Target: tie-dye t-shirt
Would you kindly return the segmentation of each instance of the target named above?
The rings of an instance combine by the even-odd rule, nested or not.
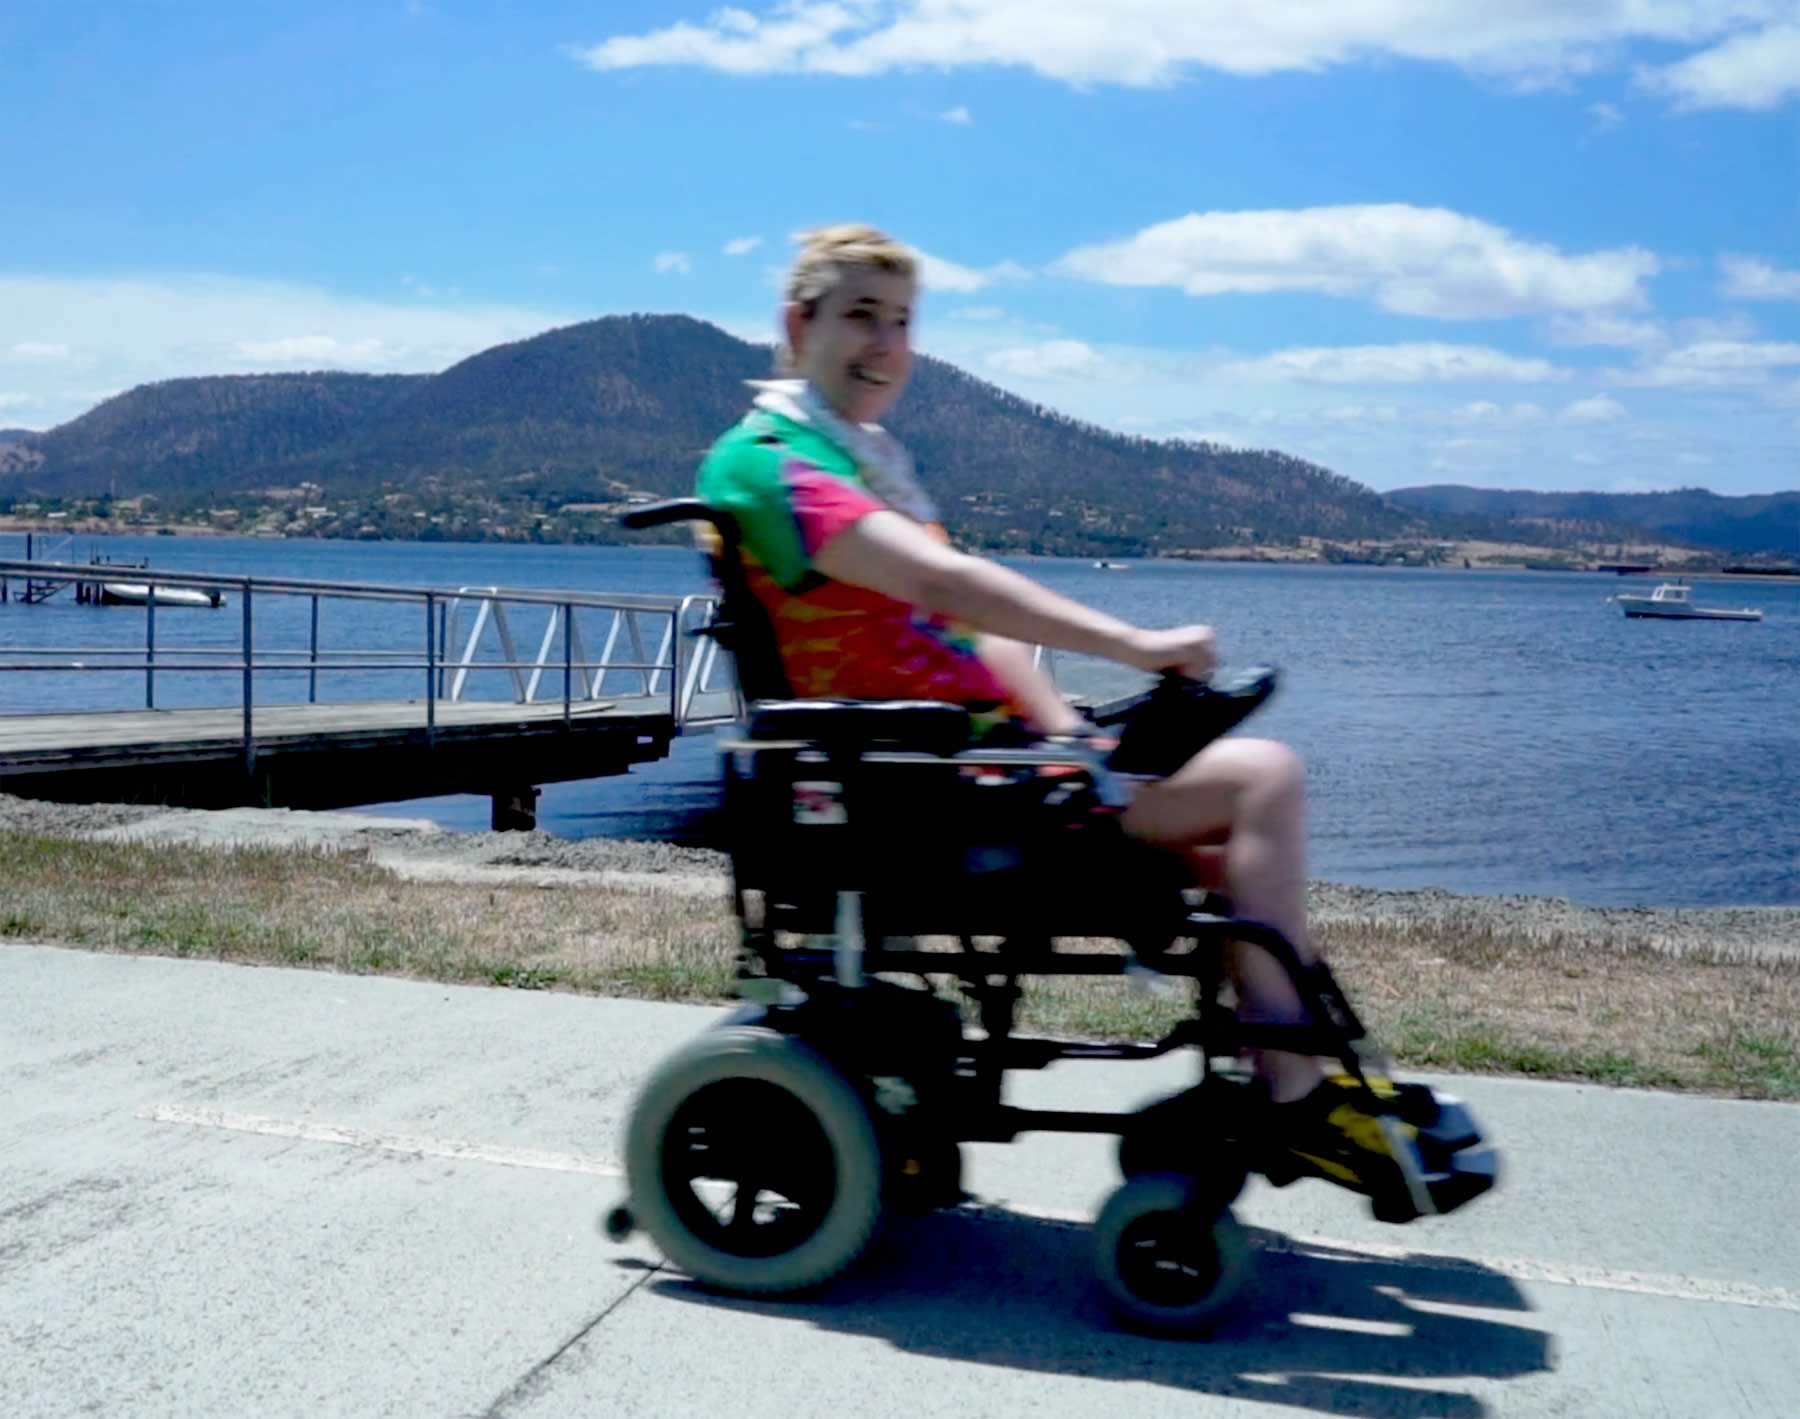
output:
[[[940,616],[871,590],[826,578],[813,565],[819,550],[867,514],[888,509],[868,491],[848,454],[809,428],[773,412],[757,408],[719,440],[701,463],[696,494],[711,506],[731,514],[737,526],[751,589],[768,613],[792,692],[803,698],[924,698],[988,708],[1002,705],[1008,694],[978,657],[971,637]]]

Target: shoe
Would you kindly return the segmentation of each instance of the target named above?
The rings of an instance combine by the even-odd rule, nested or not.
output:
[[[1333,1074],[1298,1101],[1270,1105],[1267,1125],[1272,1171],[1317,1176],[1379,1201],[1410,1196],[1409,1177],[1417,1175],[1416,1153],[1418,1129],[1374,1102],[1395,1100],[1400,1096],[1391,1081],[1376,1075],[1365,1075],[1366,1085],[1346,1074]]]

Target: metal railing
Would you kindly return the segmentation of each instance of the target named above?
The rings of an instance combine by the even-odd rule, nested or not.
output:
[[[657,609],[656,649],[646,650],[642,607],[615,605],[616,598],[567,598],[551,606],[533,659],[522,658],[507,604],[534,601],[544,594],[499,587],[464,587],[446,604],[444,646],[461,642],[464,650],[444,668],[448,698],[458,699],[473,668],[506,668],[511,675],[518,703],[534,703],[546,669],[565,671],[565,699],[574,695],[574,670],[583,671],[581,697],[593,700],[607,695],[607,676],[633,672],[638,678],[638,695],[659,696],[665,674],[670,677],[672,712],[679,726],[690,721],[696,696],[703,692],[736,692],[733,686],[712,684],[719,667],[717,642],[702,637],[691,651],[683,648],[717,611],[716,597],[690,594]],[[581,606],[612,612],[597,660],[588,658],[585,639],[572,612]],[[503,661],[478,663],[473,652],[490,626],[499,640]],[[622,638],[633,658],[629,663],[616,660]]]
[[[305,673],[307,704],[318,703],[320,675],[378,671],[422,673],[427,734],[435,732],[438,704],[462,702],[475,672],[503,672],[511,678],[514,704],[562,703],[565,722],[579,703],[638,699],[650,704],[666,700],[675,733],[728,721],[741,709],[734,686],[712,684],[719,662],[716,642],[691,635],[717,611],[712,596],[651,596],[491,587],[434,588],[132,569],[129,586],[143,588],[144,636],[140,645],[24,646],[15,637],[0,637],[0,672],[142,672],[145,709],[156,709],[157,676],[189,671],[239,676],[246,755],[253,755],[256,675]],[[419,616],[417,649],[328,648],[321,644],[320,605],[332,601],[393,603]],[[240,601],[237,645],[159,644],[158,601],[167,615],[178,591]],[[257,610],[278,598],[305,598],[307,635],[305,648],[257,644]],[[39,561],[0,560],[0,577],[121,585],[120,568]],[[521,655],[521,616],[543,615],[534,655]],[[581,617],[606,622],[600,655],[589,658]],[[730,695],[730,709],[698,714],[695,701],[704,692]],[[482,654],[490,628],[500,650],[498,659]],[[543,695],[546,678],[560,683],[560,695]],[[207,614],[183,605],[182,617]]]

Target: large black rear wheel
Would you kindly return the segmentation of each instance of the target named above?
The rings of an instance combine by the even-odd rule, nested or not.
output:
[[[671,1261],[703,1284],[742,1294],[783,1294],[819,1286],[852,1265],[870,1242],[882,1212],[881,1149],[868,1106],[849,1078],[803,1041],[757,1026],[711,1030],[670,1058],[646,1081],[628,1125],[626,1160],[634,1217]]]

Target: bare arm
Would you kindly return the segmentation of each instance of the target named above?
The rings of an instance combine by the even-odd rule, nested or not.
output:
[[[815,556],[815,565],[825,575],[948,616],[988,633],[1117,661],[1145,671],[1176,669],[1195,675],[1209,674],[1214,662],[1211,630],[1194,625],[1169,631],[1146,631],[1064,597],[997,563],[965,554],[940,543],[903,515],[884,510],[870,514],[828,542]]]

